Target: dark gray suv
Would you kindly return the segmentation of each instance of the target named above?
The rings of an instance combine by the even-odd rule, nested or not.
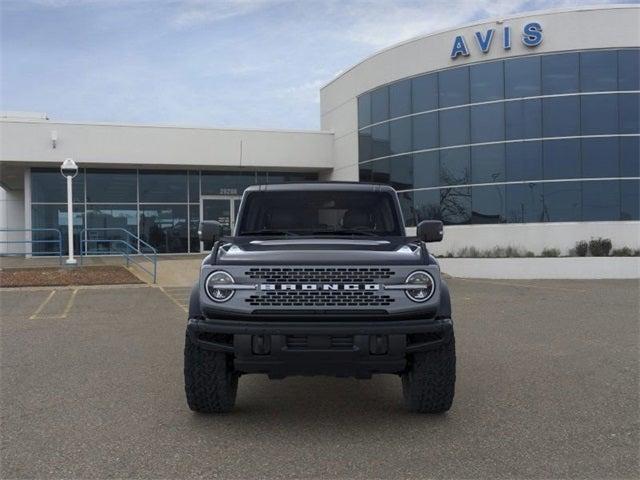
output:
[[[191,294],[184,359],[185,390],[190,409],[201,412],[229,412],[234,406],[239,377],[260,372],[274,378],[296,375],[327,375],[362,378],[381,373],[401,375],[405,406],[415,412],[440,413],[451,408],[455,382],[455,348],[449,291],[434,257],[430,255],[424,242],[441,241],[444,229],[440,221],[424,221],[417,226],[417,237],[407,238],[396,192],[389,186],[354,183],[313,183],[256,186],[245,189],[233,237],[221,237],[221,225],[216,222],[201,222],[200,239],[213,248],[202,264],[200,277]]]

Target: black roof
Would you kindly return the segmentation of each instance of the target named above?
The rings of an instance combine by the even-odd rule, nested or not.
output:
[[[375,183],[353,182],[334,181],[318,182],[313,182],[287,183],[279,184],[257,185],[249,186],[245,191],[251,192],[256,191],[293,191],[297,190],[314,191],[332,190],[336,191],[367,191],[371,192],[378,191],[395,191],[392,187],[388,185]]]

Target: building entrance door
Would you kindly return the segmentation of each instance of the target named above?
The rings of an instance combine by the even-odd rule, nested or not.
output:
[[[223,227],[223,235],[231,235],[235,227],[235,219],[239,208],[241,197],[229,196],[211,195],[211,196],[201,196],[200,221],[218,221]],[[201,241],[201,251],[203,251],[203,245]]]

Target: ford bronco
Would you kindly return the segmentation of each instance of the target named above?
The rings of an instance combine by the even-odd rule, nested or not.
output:
[[[440,221],[424,221],[417,225],[417,237],[407,237],[396,191],[385,185],[330,182],[255,186],[245,189],[233,235],[224,237],[219,222],[200,222],[200,239],[212,249],[202,263],[199,280],[191,292],[184,356],[184,372],[187,403],[193,411],[212,413],[230,412],[235,403],[239,377],[246,374],[267,374],[271,379],[295,375],[330,375],[342,377],[370,378],[372,374],[395,374],[401,376],[405,407],[414,412],[441,413],[450,409],[454,394],[456,357],[449,291],[436,261],[424,243],[442,240],[443,227]]]

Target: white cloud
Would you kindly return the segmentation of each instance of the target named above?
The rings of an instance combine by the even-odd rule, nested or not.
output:
[[[172,26],[179,29],[185,29],[204,24],[209,24],[232,18],[249,14],[274,6],[276,4],[281,3],[285,0],[217,0],[213,1],[201,0],[178,0],[179,7],[182,11],[176,14],[171,20]]]

